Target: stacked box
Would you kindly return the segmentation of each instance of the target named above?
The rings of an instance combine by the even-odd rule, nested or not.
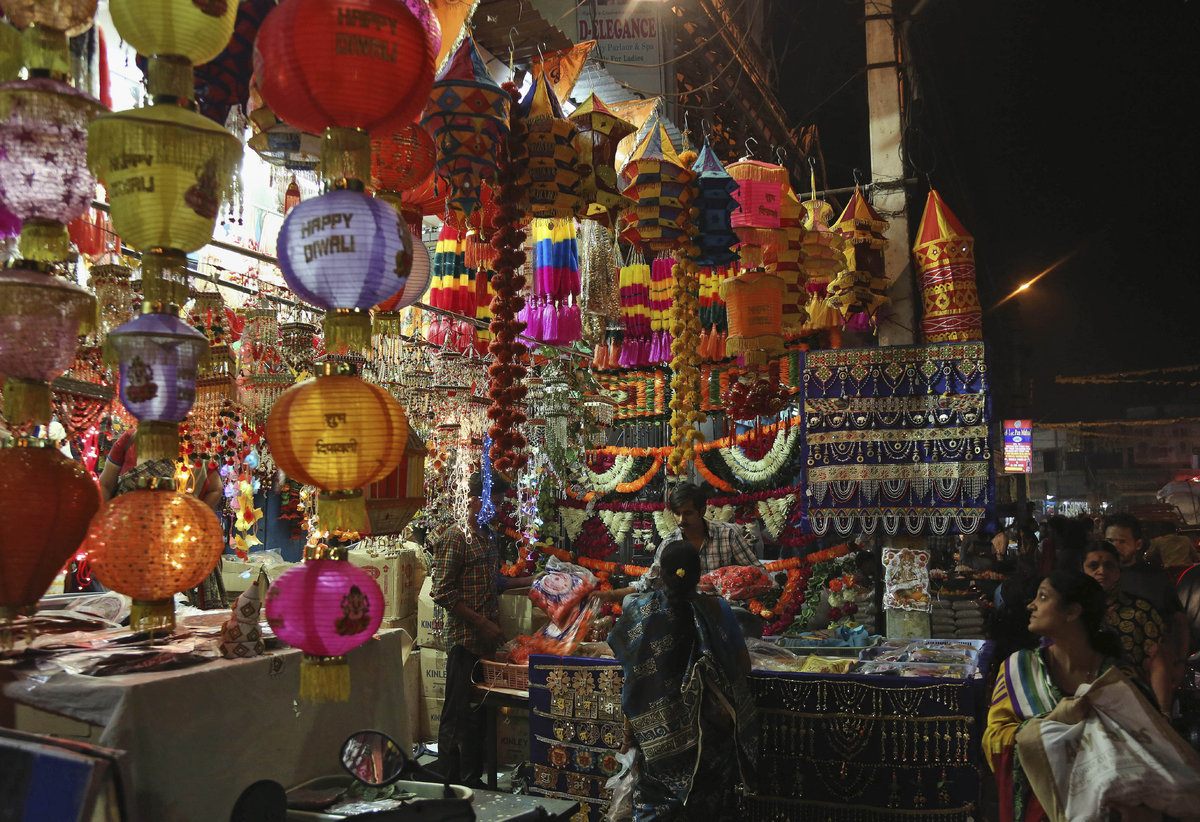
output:
[[[446,617],[445,609],[433,602],[431,595],[432,583],[432,576],[424,580],[418,599],[417,620],[417,643],[423,648],[432,648],[444,651],[444,639],[443,634]]]
[[[421,741],[436,741],[446,686],[447,664],[447,654],[443,651],[434,648],[422,647],[419,652],[420,662],[420,692],[423,707],[421,721]]]
[[[985,631],[984,615],[979,600],[970,598],[946,599],[934,601],[931,617],[931,637],[947,639],[980,639],[984,637]]]

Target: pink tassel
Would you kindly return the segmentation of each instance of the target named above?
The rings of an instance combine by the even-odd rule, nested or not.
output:
[[[542,332],[538,339],[555,345],[559,334],[557,310],[548,299],[542,310]]]
[[[542,324],[541,320],[542,314],[538,299],[539,298],[533,297],[523,310],[523,318],[526,323],[526,327],[525,336],[538,340],[542,339]]]
[[[622,344],[619,357],[617,361],[620,368],[628,368],[631,364],[631,352],[633,341],[630,337],[626,337]]]

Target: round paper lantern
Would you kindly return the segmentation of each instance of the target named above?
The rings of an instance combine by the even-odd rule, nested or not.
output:
[[[281,640],[305,652],[302,660],[300,698],[311,701],[348,701],[350,694],[349,668],[343,655],[363,644],[378,630],[384,612],[384,599],[380,587],[366,572],[345,560],[345,549],[335,549],[340,559],[310,558],[279,575],[266,593],[265,612],[269,625]]]
[[[303,300],[333,313],[326,317],[326,351],[363,350],[370,344],[370,320],[368,310],[404,288],[413,262],[413,241],[407,225],[392,206],[358,191],[334,191],[302,202],[289,212],[280,230],[278,263],[287,283]]]
[[[18,440],[18,443],[33,447],[7,447],[0,450],[0,494],[10,515],[0,518],[0,621],[34,612],[37,603],[68,559],[75,553],[87,532],[88,524],[100,505],[100,493],[96,482],[80,464],[65,457],[46,440]]]
[[[436,149],[432,139],[425,129],[416,124],[410,124],[402,129],[387,136],[371,140],[372,175],[371,185],[375,190],[401,192],[406,191],[418,185],[432,173],[436,159]]]
[[[95,179],[87,170],[87,131],[89,122],[105,110],[99,101],[53,78],[35,78],[0,84],[0,196],[9,211],[26,223],[20,250],[23,258],[51,262],[66,259],[70,247],[65,225],[86,212],[95,192]]]
[[[170,631],[174,625],[173,594],[199,585],[216,566],[224,547],[223,531],[215,512],[196,497],[168,490],[137,490],[114,498],[103,505],[91,522],[83,547],[89,554],[94,576],[106,586],[133,599],[130,623],[132,630]],[[171,482],[156,481],[169,487]]]
[[[0,379],[4,380],[4,403],[7,419],[14,424],[48,424],[51,416],[49,382],[69,368],[74,358],[79,335],[94,331],[95,298],[85,290],[62,279],[29,269],[10,268],[0,270]]]
[[[199,361],[208,350],[208,341],[204,335],[174,315],[161,313],[143,313],[109,334],[105,344],[115,352],[120,365],[120,396],[122,403],[139,422],[136,434],[137,453],[141,462],[156,459],[177,459],[179,455],[178,423],[185,419],[195,400]]]
[[[218,56],[224,49],[232,34],[238,6],[237,0],[110,0],[109,6],[113,22],[122,38],[141,54],[151,56],[171,55],[185,58],[192,64],[204,63]]]
[[[431,263],[429,253],[423,242],[418,241],[413,244],[413,264],[404,288],[376,307],[374,317],[374,334],[399,332],[402,310],[423,299],[429,290],[431,282]]]
[[[422,0],[284,0],[266,16],[255,43],[254,70],[264,102],[283,120],[304,131],[319,133],[327,127],[359,128],[378,134],[399,130],[413,121],[427,104],[434,77],[434,59],[442,44],[439,23]]]
[[[179,105],[159,105],[101,116],[89,126],[88,164],[108,190],[113,227],[124,243],[142,250],[161,248],[189,252],[197,251],[211,238],[221,203],[232,199],[234,175],[242,160],[241,141],[212,121]]]
[[[385,390],[355,377],[352,365],[324,363],[325,374],[292,387],[276,401],[267,423],[267,436],[275,461],[288,477],[320,489],[318,511],[323,529],[364,532],[368,526],[362,488],[386,476],[400,461],[407,441],[408,423],[400,404]]]

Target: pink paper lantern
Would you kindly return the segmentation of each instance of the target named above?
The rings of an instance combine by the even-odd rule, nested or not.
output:
[[[308,559],[280,575],[270,587],[264,604],[268,624],[281,640],[304,651],[300,697],[316,701],[344,701],[349,698],[349,674],[344,655],[373,636],[381,624],[384,608],[384,599],[380,587],[366,572],[347,561],[335,559]]]

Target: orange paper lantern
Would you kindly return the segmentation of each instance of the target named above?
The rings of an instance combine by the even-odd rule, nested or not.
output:
[[[778,276],[761,272],[752,272],[725,280],[720,287],[721,298],[726,301],[729,333],[726,345],[728,355],[740,354],[747,364],[765,364],[769,356],[782,352],[782,304],[785,284]]]
[[[89,553],[94,576],[106,586],[134,598],[129,625],[135,630],[170,631],[174,625],[173,594],[199,585],[215,568],[224,547],[223,531],[214,511],[194,496],[167,490],[138,490],[114,498],[104,505],[92,521],[83,546]]]

